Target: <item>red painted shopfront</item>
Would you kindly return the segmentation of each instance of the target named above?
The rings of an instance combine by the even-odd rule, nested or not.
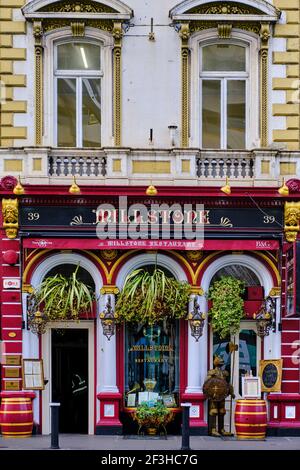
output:
[[[297,260],[300,265],[299,242],[291,242],[292,222],[287,226],[286,202],[299,200],[300,194],[283,197],[274,190],[261,188],[248,190],[233,188],[231,195],[224,195],[214,188],[182,188],[158,187],[158,194],[152,197],[146,196],[144,187],[81,187],[81,195],[70,195],[65,186],[25,186],[25,194],[16,198],[12,189],[2,182],[1,265],[1,335],[2,345],[1,390],[13,394],[22,391],[21,361],[12,366],[6,359],[13,357],[43,359],[46,381],[45,390],[37,391],[33,403],[34,421],[37,432],[49,433],[49,403],[54,399],[67,403],[64,392],[68,384],[66,371],[72,368],[72,387],[77,380],[84,392],[78,402],[72,401],[72,407],[62,409],[62,432],[69,432],[68,423],[72,416],[73,429],[83,433],[110,434],[136,431],[130,415],[139,401],[140,384],[152,374],[156,375],[158,393],[165,393],[173,402],[172,406],[176,416],[171,432],[180,432],[180,405],[184,400],[192,403],[190,422],[194,434],[207,434],[207,406],[202,387],[208,369],[212,367],[213,353],[226,350],[226,346],[213,333],[207,320],[200,340],[196,342],[185,319],[163,329],[150,330],[145,326],[135,330],[123,324],[109,340],[104,336],[99,315],[105,308],[109,297],[113,309],[115,300],[128,274],[138,268],[159,265],[171,275],[191,285],[191,301],[196,297],[202,312],[206,313],[209,308],[206,294],[211,283],[222,275],[239,273],[246,282],[245,315],[237,340],[241,345],[235,379],[237,399],[240,395],[240,377],[248,370],[257,376],[260,359],[283,359],[281,393],[271,393],[266,397],[269,411],[268,432],[274,434],[300,434],[300,410],[299,365],[300,337],[299,304],[297,300]],[[94,286],[97,301],[96,314],[75,324],[71,322],[48,324],[44,334],[38,337],[27,328],[27,298],[48,273],[66,272],[79,263],[85,280]],[[276,313],[270,334],[263,339],[259,338],[253,316],[268,295],[274,299]],[[167,230],[160,217],[151,225],[148,216],[143,218],[142,205],[147,212],[171,209],[178,217]],[[166,361],[161,363],[145,363],[147,349],[151,341]],[[127,208],[134,206],[133,218],[120,218],[120,195],[126,200]],[[190,215],[187,231],[179,232],[180,218],[186,209]],[[101,238],[98,231],[101,224],[109,225],[110,235],[108,239]],[[197,223],[203,227],[203,237],[191,238]],[[11,367],[15,369],[16,377],[9,377]],[[78,415],[78,407],[84,410],[83,417]],[[155,212],[150,212],[153,223]],[[144,365],[137,367],[138,360]]]

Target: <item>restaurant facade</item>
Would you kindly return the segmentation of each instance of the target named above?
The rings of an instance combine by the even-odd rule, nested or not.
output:
[[[0,192],[2,201],[1,226],[1,397],[16,400],[31,392],[35,433],[50,434],[50,402],[60,402],[60,431],[69,433],[116,434],[137,432],[132,413],[150,393],[160,395],[176,415],[169,432],[180,433],[182,403],[190,402],[190,425],[194,435],[207,435],[209,428],[208,405],[202,387],[216,355],[221,355],[231,375],[237,400],[243,397],[242,376],[260,376],[260,360],[279,364],[274,383],[272,373],[263,393],[268,407],[268,435],[300,435],[300,221],[299,104],[295,82],[299,83],[299,27],[294,14],[300,2],[249,0],[234,2],[185,0],[177,5],[169,0],[164,3],[131,1],[130,6],[118,0],[72,2],[40,0],[7,2],[1,32],[3,70],[12,70],[1,75],[5,95],[1,102]],[[170,277],[191,285],[186,318],[151,325],[139,323],[118,323],[114,316],[115,304],[128,276],[139,268],[151,271],[157,266]],[[41,328],[33,315],[32,294],[48,276],[69,275],[78,267],[80,279],[92,288],[95,298],[91,312],[76,321],[49,321]],[[208,298],[209,287],[223,276],[232,276],[245,282],[244,317],[234,337],[222,339],[213,332],[208,314],[211,304]],[[43,364],[43,387],[35,386],[34,359]],[[227,401],[226,429],[230,429],[230,400]],[[229,347],[232,341],[239,346],[234,360]],[[31,360],[31,372],[25,371],[22,360]],[[26,373],[33,376],[26,386]],[[145,386],[152,380],[154,388]]]

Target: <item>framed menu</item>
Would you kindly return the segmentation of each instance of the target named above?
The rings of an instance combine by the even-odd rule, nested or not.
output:
[[[281,392],[282,366],[282,359],[275,359],[273,360],[260,360],[260,366],[259,373],[261,381],[261,392]]]
[[[43,390],[45,387],[44,380],[44,376],[43,363],[42,359],[23,359],[22,364],[23,390]]]

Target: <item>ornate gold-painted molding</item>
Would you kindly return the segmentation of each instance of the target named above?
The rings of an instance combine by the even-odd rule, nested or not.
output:
[[[224,23],[226,24],[218,24],[218,35],[220,39],[230,39],[232,31],[232,24],[228,24]]]
[[[113,95],[114,107],[113,114],[114,130],[115,146],[121,146],[121,62],[122,40],[123,34],[122,25],[119,21],[118,23],[114,23],[114,25],[112,33],[114,38],[113,61]]]
[[[3,226],[4,230],[5,228],[7,238],[12,239],[16,238],[17,236],[19,224],[18,223],[18,199],[2,199],[2,204]]]
[[[194,286],[190,286],[190,293],[195,295],[204,296],[205,294],[205,292],[202,287]]]
[[[100,288],[100,292],[102,295],[107,294],[115,294],[115,295],[119,293],[119,288],[115,285],[103,285],[101,289]]]
[[[44,6],[43,8],[39,9],[39,12],[53,12],[72,13],[70,12],[77,13],[116,13],[116,10],[104,4],[98,3],[91,1],[80,0],[79,2],[67,1],[62,1],[56,2],[52,4]]]
[[[279,287],[274,287],[270,290],[269,295],[269,296],[274,297],[280,297],[281,295],[281,288]]]
[[[189,23],[183,23],[180,30],[179,34],[181,38],[181,64],[182,74],[181,81],[182,79],[181,92],[181,126],[182,130],[181,139],[181,147],[188,147],[189,143],[189,47],[188,45],[189,41],[190,33]]]
[[[29,284],[23,283],[22,288],[22,292],[25,293],[29,293],[29,294],[33,293],[34,289],[31,284]]]
[[[300,201],[296,202],[290,201],[292,202],[285,202],[284,215],[284,225],[285,237],[288,242],[296,242],[297,236],[300,231]]]
[[[214,4],[198,6],[191,9],[186,12],[186,14],[210,14],[208,15],[214,14],[218,15],[235,14],[262,14],[258,9],[240,4],[232,3],[219,2]]]
[[[261,64],[260,71],[261,76],[260,78],[261,100],[260,118],[261,140],[261,146],[265,148],[268,144],[268,66],[269,48],[270,28],[270,24],[261,24],[260,35],[261,40],[260,55],[260,60]]]
[[[35,141],[36,145],[42,145],[43,123],[43,52],[42,41],[43,33],[42,22],[38,21],[33,23],[33,33],[35,40],[35,105]]]
[[[83,22],[71,22],[71,26],[72,36],[75,37],[83,37],[85,34],[85,23]]]

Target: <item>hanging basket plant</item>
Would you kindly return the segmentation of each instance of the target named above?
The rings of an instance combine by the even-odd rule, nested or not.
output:
[[[84,314],[88,317],[93,308],[94,295],[91,287],[79,280],[77,276],[79,265],[78,265],[70,277],[66,277],[60,273],[53,276],[46,277],[40,285],[34,292],[36,303],[48,321],[70,320],[78,320],[80,315]]]
[[[211,319],[212,327],[213,331],[219,334],[220,338],[224,338],[230,335],[234,335],[239,331],[240,323],[244,315],[244,302],[242,296],[245,290],[245,282],[230,276],[222,276],[220,280],[214,282],[212,286],[209,288],[208,299],[212,301],[212,306],[208,313],[208,314]]]
[[[127,276],[123,289],[120,294],[115,309],[115,318],[118,323],[127,322],[145,323],[152,325],[166,319],[178,319],[186,317],[190,291],[190,287],[188,283],[178,281],[173,278],[168,277],[162,269],[155,268],[152,274],[144,269],[137,269]]]

